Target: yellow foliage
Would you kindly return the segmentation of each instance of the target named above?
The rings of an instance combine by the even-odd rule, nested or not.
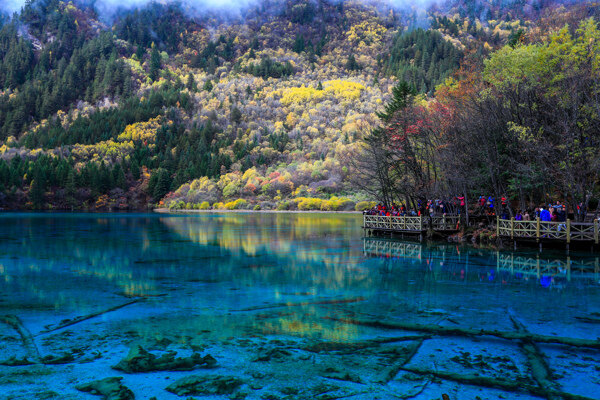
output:
[[[224,208],[228,210],[230,210],[241,209],[246,208],[247,204],[248,204],[246,200],[242,199],[237,199],[237,200],[224,204]]]
[[[300,200],[298,203],[298,209],[306,211],[311,210],[320,210],[323,202],[323,200],[318,198],[298,198],[293,200],[296,201]]]
[[[355,100],[359,99],[361,92],[365,89],[364,85],[355,82],[340,80],[327,81],[323,83],[323,90],[318,90],[314,88],[304,86],[285,89],[281,91],[281,103],[286,106],[303,103],[320,101],[327,97],[333,97],[339,100]]]
[[[281,99],[281,103],[285,105],[303,103],[320,100],[324,98],[326,94],[322,91],[317,90],[311,87],[305,87],[304,85],[300,87],[285,89]]]
[[[354,82],[339,80],[325,81],[323,85],[325,93],[331,93],[337,98],[355,100],[359,98],[361,93],[365,88],[362,84]]]
[[[381,43],[383,36],[386,32],[386,28],[379,24],[370,20],[366,20],[352,26],[346,34],[349,42],[355,45],[369,45],[373,43],[377,44]]]
[[[358,202],[355,206],[355,210],[358,211],[363,211],[369,209],[371,209],[375,207],[377,203],[374,201],[360,201],[362,202]]]
[[[286,125],[290,128],[294,128],[298,121],[298,117],[292,112],[291,112],[287,115],[286,120]]]
[[[145,141],[149,143],[154,143],[156,137],[156,133],[159,128],[161,124],[161,117],[156,117],[145,122],[141,122],[132,124],[127,126],[123,132],[118,136],[117,140],[122,142],[123,141]]]

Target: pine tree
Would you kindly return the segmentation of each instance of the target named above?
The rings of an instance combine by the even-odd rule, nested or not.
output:
[[[67,205],[72,208],[76,205],[75,192],[76,194],[76,185],[75,174],[73,170],[70,170],[67,179],[65,186],[65,193]]]
[[[42,208],[44,203],[45,185],[43,179],[39,178],[37,179],[33,179],[30,185],[29,191],[28,195],[30,200],[33,204],[34,208],[38,209]]]
[[[346,65],[346,69],[350,71],[354,71],[362,69],[361,68],[356,59],[354,55],[355,54],[350,54],[347,60]]]
[[[156,46],[153,45],[152,47],[150,59],[150,66],[149,77],[154,81],[155,81],[159,78],[160,74],[161,64],[161,57],[159,52]]]
[[[186,85],[187,89],[193,92],[197,91],[197,86],[194,77],[192,73],[189,73],[188,76]]]
[[[300,53],[304,51],[306,46],[305,40],[303,35],[298,35],[295,40],[293,47],[293,51],[297,53]]]
[[[156,176],[153,191],[153,195],[154,201],[158,201],[161,199],[169,192],[171,184],[171,177],[166,169],[162,168],[158,168],[154,175]]]

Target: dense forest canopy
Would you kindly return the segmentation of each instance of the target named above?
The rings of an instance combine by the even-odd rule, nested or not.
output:
[[[176,207],[236,207],[346,209],[366,206],[377,192],[355,161],[366,153],[364,139],[379,135],[379,144],[392,146],[393,163],[388,167],[394,194],[416,198],[443,192],[469,191],[508,195],[521,202],[537,201],[556,193],[575,202],[597,198],[598,166],[594,163],[596,64],[580,54],[595,51],[585,40],[595,43],[598,7],[591,3],[527,0],[510,2],[468,1],[432,2],[428,9],[396,9],[385,3],[339,2],[320,0],[254,2],[241,14],[192,8],[190,3],[153,4],[109,14],[83,1],[31,0],[17,14],[0,16],[0,208],[141,208],[153,203]],[[411,101],[401,107],[392,107],[402,81]],[[410,148],[396,145],[398,134],[385,135],[385,126],[393,122]]]

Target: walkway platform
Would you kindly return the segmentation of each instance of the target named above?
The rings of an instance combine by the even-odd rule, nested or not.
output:
[[[390,216],[364,215],[363,228],[374,233],[379,233],[415,235],[422,235],[430,229],[439,233],[453,233],[459,230],[460,215],[451,215],[430,217],[416,216]]]
[[[534,242],[538,243],[549,242],[556,242],[568,244],[573,243],[599,245],[599,224],[597,219],[593,222],[573,222],[569,220],[562,222],[545,222],[538,219],[531,221],[517,221],[513,218],[509,220],[504,220],[497,218],[496,224],[497,234],[500,238],[510,239],[516,242]]]

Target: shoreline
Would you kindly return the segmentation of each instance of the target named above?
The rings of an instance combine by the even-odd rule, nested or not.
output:
[[[213,210],[170,210],[166,208],[157,208],[150,211],[153,212],[167,214],[174,214],[181,213],[179,214],[196,213],[308,213],[331,214],[358,214],[362,215],[362,211],[333,211],[311,210],[245,210],[241,209],[233,210],[219,210],[221,209]]]

